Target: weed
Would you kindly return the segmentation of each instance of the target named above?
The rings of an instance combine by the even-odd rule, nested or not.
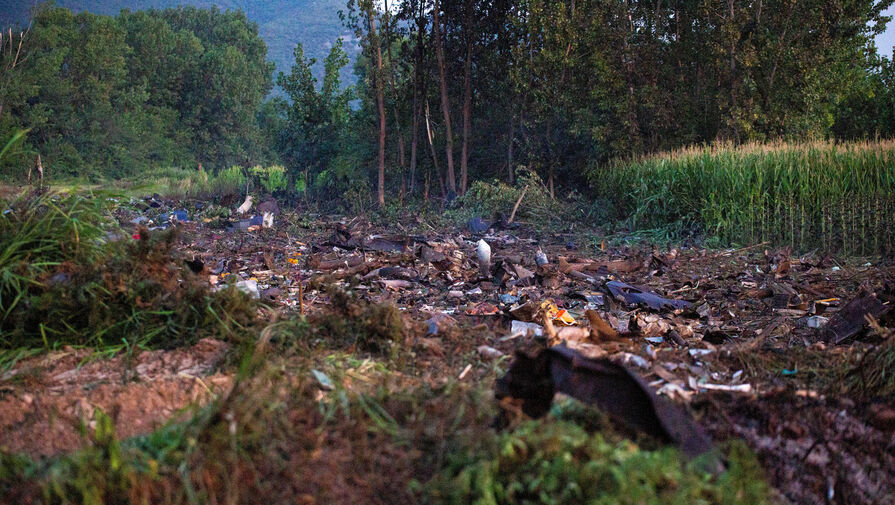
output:
[[[0,325],[9,321],[11,313],[25,297],[29,289],[46,281],[51,273],[66,262],[86,264],[98,262],[103,256],[106,232],[112,230],[104,214],[108,202],[102,194],[86,195],[67,193],[33,191],[22,195],[7,204],[0,202],[1,213],[0,218]]]
[[[859,362],[850,370],[845,379],[845,388],[852,395],[862,399],[871,399],[885,397],[895,397],[895,331],[883,327],[876,321],[871,318],[871,327],[877,335],[884,339],[880,345],[867,350]]]
[[[431,503],[540,503],[547,504],[580,503],[615,504],[674,503],[680,504],[701,503],[735,504],[740,503],[768,503],[767,489],[756,461],[743,447],[735,446],[730,453],[730,469],[719,477],[702,472],[695,464],[685,463],[675,449],[667,448],[647,452],[628,440],[615,440],[600,433],[590,434],[577,424],[563,420],[550,420],[542,422],[527,421],[511,431],[499,434],[486,444],[467,448],[452,454],[444,469],[428,486]]]
[[[315,316],[311,318],[312,337],[321,340],[326,345],[333,345],[337,347],[350,347],[365,352],[388,353],[400,349],[405,337],[405,327],[400,311],[393,304],[379,304],[371,303],[356,297],[349,292],[333,288],[330,292],[332,310]]]
[[[574,219],[573,206],[550,197],[548,189],[535,172],[524,168],[519,168],[516,186],[510,186],[505,183],[497,181],[490,183],[482,181],[473,182],[466,194],[459,198],[455,204],[456,209],[449,211],[449,217],[462,223],[474,216],[490,217],[504,213],[508,218],[524,190],[525,194],[514,217],[517,221],[527,221],[544,226],[556,227],[557,224]]]

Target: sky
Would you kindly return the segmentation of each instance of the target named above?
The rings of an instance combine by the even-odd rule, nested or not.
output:
[[[884,33],[877,37],[876,41],[879,53],[891,58],[892,56],[893,45],[895,45],[895,19],[894,19],[887,24],[887,29]],[[895,5],[894,5],[885,11],[886,15],[895,17]]]

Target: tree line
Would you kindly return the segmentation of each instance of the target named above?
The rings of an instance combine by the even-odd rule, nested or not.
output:
[[[882,13],[894,0],[382,0],[348,0],[342,19],[362,48],[354,67],[358,84],[345,88],[339,81],[339,70],[349,63],[341,40],[334,42],[321,83],[312,76],[313,61],[297,46],[292,71],[274,76],[256,27],[242,13],[186,8],[123,13],[113,18],[46,8],[39,11],[26,38],[27,60],[3,76],[0,93],[0,134],[29,127],[28,147],[74,173],[127,174],[142,166],[203,164],[217,169],[236,164],[283,162],[298,185],[321,197],[374,191],[381,204],[387,195],[422,194],[448,197],[466,192],[473,180],[499,178],[512,182],[520,165],[539,174],[550,188],[580,186],[591,168],[618,158],[640,156],[699,143],[892,137],[895,126],[895,69],[891,60],[880,56],[872,42],[888,20]],[[267,97],[275,81],[283,94]]]
[[[447,193],[465,193],[471,178],[500,177],[512,182],[515,168],[522,164],[542,175],[552,193],[556,184],[578,185],[589,168],[615,158],[639,156],[695,144],[721,141],[737,143],[779,140],[867,138],[893,135],[895,106],[892,61],[879,56],[872,41],[889,19],[881,14],[893,1],[757,0],[401,0],[391,6],[367,0],[349,1],[350,19],[362,40],[367,70],[359,90],[363,109],[379,130],[379,173],[391,171],[399,187],[413,191],[420,183]]]
[[[270,156],[256,115],[271,87],[272,64],[266,60],[267,47],[258,36],[257,27],[240,12],[190,8],[128,12],[112,17],[85,13],[74,14],[67,9],[44,5],[37,10],[30,25],[18,31],[7,30],[0,82],[0,139],[8,138],[14,130],[28,129],[27,142],[17,155],[6,160],[6,173],[29,163],[37,153],[57,175],[120,177],[138,174],[142,170],[156,166],[221,167]]]

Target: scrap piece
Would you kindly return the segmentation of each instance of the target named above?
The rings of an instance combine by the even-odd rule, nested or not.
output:
[[[549,411],[555,393],[561,392],[588,404],[593,405],[632,428],[679,447],[686,456],[693,457],[710,452],[713,448],[712,442],[699,425],[677,407],[659,399],[634,372],[607,359],[590,359],[562,344],[529,354],[519,351],[508,372],[497,381],[495,396],[499,400],[510,398],[522,401],[521,410],[528,416],[539,418]]]
[[[653,292],[619,281],[611,281],[607,283],[607,287],[613,296],[617,297],[621,296],[628,305],[638,305],[643,304],[654,310],[670,309],[671,310],[681,310],[691,308],[692,304],[684,300],[664,298]]]
[[[824,336],[827,341],[835,344],[839,344],[854,336],[862,330],[867,323],[866,316],[870,316],[877,319],[888,312],[891,307],[878,299],[875,295],[872,294],[854,299],[837,312],[831,316],[824,328]]]

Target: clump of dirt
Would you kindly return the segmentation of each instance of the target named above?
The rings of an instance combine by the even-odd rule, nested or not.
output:
[[[88,441],[81,433],[81,424],[89,428],[95,427],[97,408],[113,417],[117,436],[126,437],[148,433],[165,423],[180,410],[193,405],[201,405],[229,390],[234,378],[228,373],[214,372],[224,358],[229,347],[225,342],[205,338],[191,347],[167,351],[142,351],[132,357],[121,355],[111,359],[91,359],[90,350],[70,350],[56,351],[21,362],[0,379],[0,452],[25,453],[32,457],[47,457],[84,446]]]
[[[330,310],[321,311],[312,316],[309,321],[315,335],[329,345],[338,347],[353,348],[363,352],[386,353],[404,343],[407,332],[401,313],[395,305],[390,303],[374,303],[360,298],[347,291],[333,288],[330,292]]]
[[[234,289],[224,289],[213,293],[207,280],[191,272],[175,250],[175,235],[174,230],[151,232],[144,227],[131,237],[108,243],[103,261],[84,263],[62,263],[56,269],[28,285],[23,301],[16,306],[12,317],[7,319],[4,329],[9,347],[38,347],[47,345],[48,340],[56,344],[88,345],[99,348],[118,345],[124,340],[132,346],[139,345],[168,348],[195,342],[204,337],[225,337],[237,340],[241,338],[241,329],[251,324],[256,317],[258,303]]]

